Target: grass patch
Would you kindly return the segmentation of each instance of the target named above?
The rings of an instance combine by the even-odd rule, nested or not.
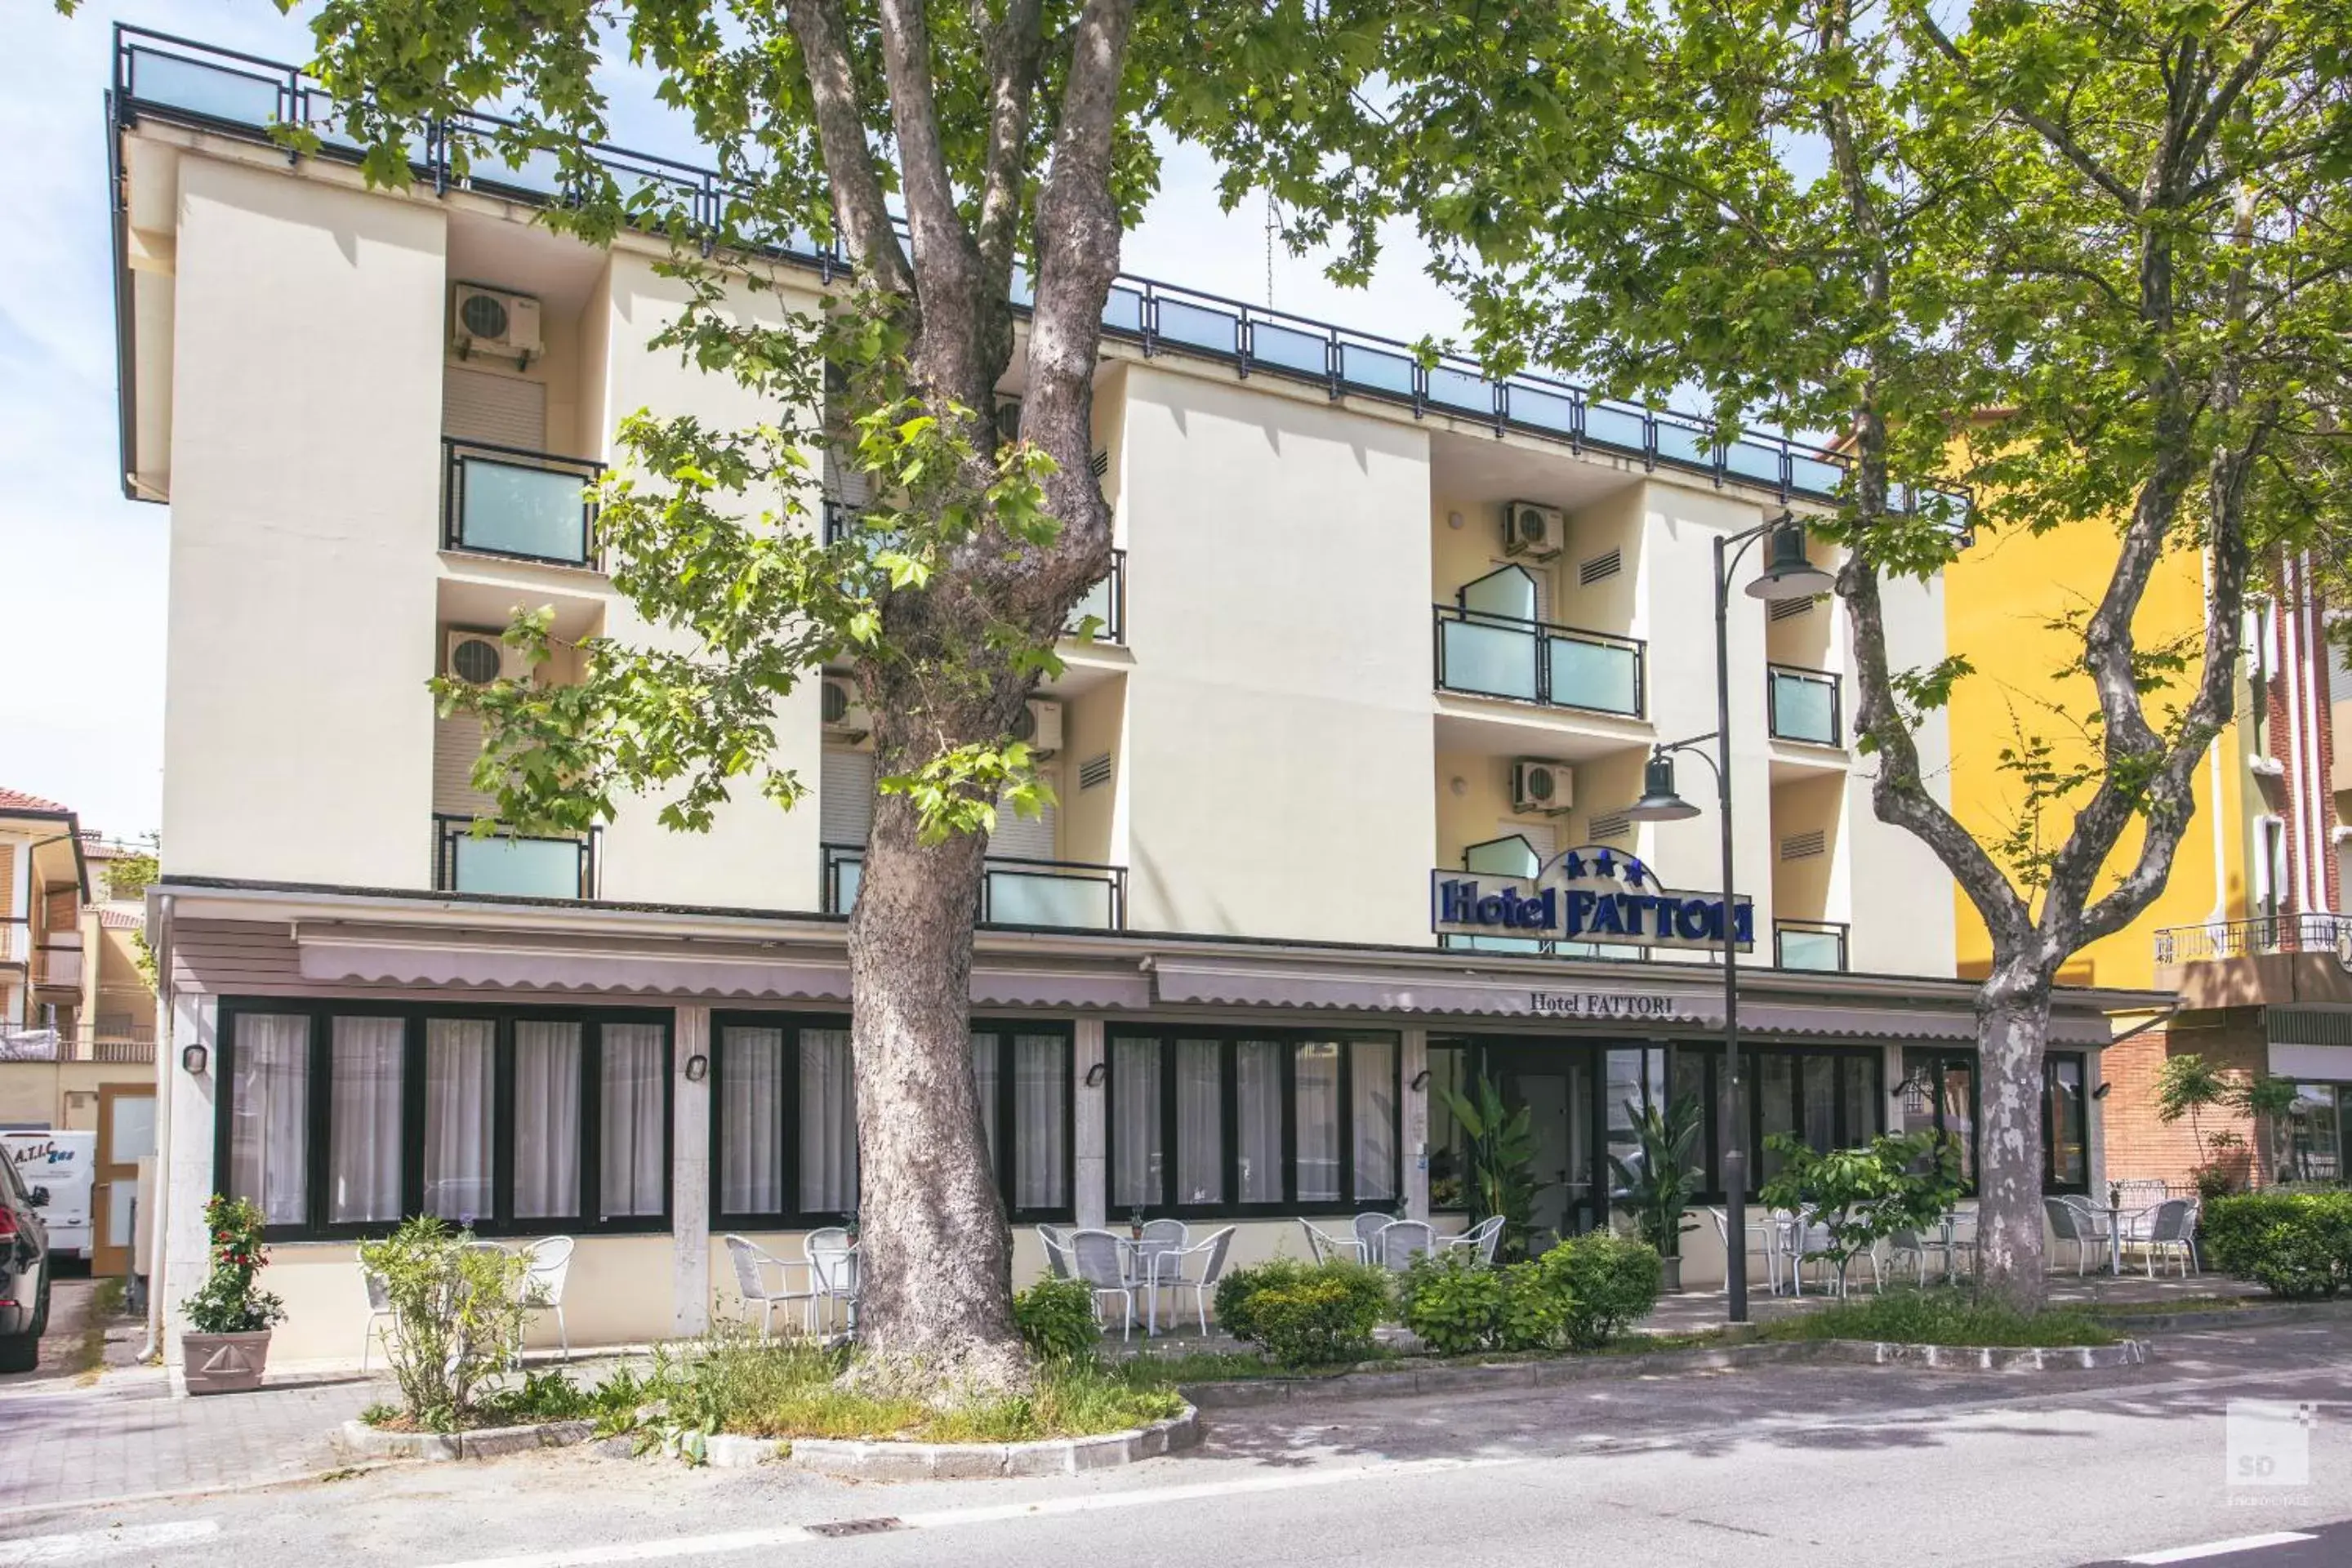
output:
[[[1181,1414],[1184,1403],[1171,1386],[1087,1362],[1053,1363],[1039,1368],[1034,1392],[1018,1397],[970,1399],[939,1406],[921,1400],[883,1397],[843,1386],[839,1380],[851,1363],[848,1352],[792,1342],[770,1344],[724,1335],[656,1355],[648,1373],[623,1372],[597,1392],[607,1426],[635,1425],[665,1441],[677,1432],[725,1433],[765,1438],[849,1438],[951,1443],[1002,1443],[1091,1436],[1130,1429]],[[655,1413],[642,1419],[618,1420],[623,1406]]]
[[[476,1430],[534,1425],[563,1420],[603,1419],[622,1391],[603,1386],[583,1388],[562,1371],[527,1373],[520,1383],[481,1394],[465,1420],[440,1426],[417,1421],[395,1404],[373,1403],[360,1413],[359,1420],[372,1427],[396,1432]]]
[[[106,1335],[110,1321],[123,1313],[126,1280],[118,1276],[100,1279],[94,1291],[89,1311],[68,1369],[85,1386],[95,1383],[103,1370]]]
[[[2074,1309],[2053,1309],[2029,1315],[1957,1289],[1894,1291],[1772,1320],[1761,1326],[1757,1338],[1773,1342],[1848,1340],[1968,1347],[2044,1347],[2112,1344],[2122,1336],[2090,1314]]]
[[[2081,1310],[2097,1318],[2134,1318],[2240,1310],[2277,1305],[2275,1299],[2231,1296],[2172,1299],[2136,1302],[2117,1301],[2085,1304]]]

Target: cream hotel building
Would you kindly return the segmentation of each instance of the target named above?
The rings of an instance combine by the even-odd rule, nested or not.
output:
[[[470,1220],[485,1236],[578,1237],[566,1305],[574,1345],[690,1333],[736,1308],[724,1235],[785,1250],[856,1204],[843,930],[868,816],[871,771],[851,689],[812,679],[774,716],[781,756],[816,787],[803,810],[739,800],[707,837],[667,833],[648,800],[583,841],[468,837],[477,730],[435,717],[429,678],[495,679],[510,607],[551,605],[562,636],[648,636],[603,574],[583,489],[636,408],[740,426],[761,416],[741,389],[646,345],[680,306],[650,241],[590,249],[533,224],[550,187],[531,168],[455,178],[425,152],[413,190],[372,192],[336,151],[293,160],[262,127],[319,110],[316,91],[288,68],[125,28],[111,96],[124,484],[172,510],[164,870],[148,913],[165,982],[157,1299],[170,1320],[202,1275],[207,1193],[253,1196],[272,1226],[281,1360],[356,1356],[367,1314],[353,1245],[418,1211]],[[1535,1113],[1542,1227],[1569,1233],[1606,1222],[1609,1152],[1626,1147],[1629,1102],[1701,1092],[1715,1147],[1722,985],[1706,952],[1436,930],[1441,882],[1583,870],[1717,894],[1717,828],[1705,768],[1682,760],[1695,821],[1630,823],[1651,747],[1715,729],[1714,542],[1828,504],[1835,461],[1769,437],[1718,447],[1697,425],[1451,363],[1423,370],[1398,342],[1132,279],[1109,301],[1094,422],[1120,557],[1091,608],[1106,624],[1031,708],[1060,806],[997,835],[972,978],[975,1063],[1023,1275],[1040,1265],[1032,1223],[1125,1224],[1135,1214],[1240,1226],[1235,1260],[1301,1250],[1300,1215],[1339,1229],[1364,1209],[1459,1217],[1463,1176],[1440,1089],[1486,1073]],[[1951,883],[1925,849],[1871,814],[1867,761],[1851,746],[1848,633],[1831,604],[1749,597],[1759,548],[1728,595],[1736,885],[1753,922],[1741,993],[1752,1142],[1790,1130],[1822,1147],[1891,1127],[1971,1123],[1972,988],[1955,979]],[[2103,993],[2064,993],[2053,1037],[2053,1185],[2093,1183]],[[1898,667],[1944,655],[1939,585],[1889,596]],[[1720,1280],[1724,1249],[1710,1227],[1687,1239],[1689,1281]],[[701,173],[614,151],[625,170],[693,183]],[[794,258],[805,306],[839,268]]]

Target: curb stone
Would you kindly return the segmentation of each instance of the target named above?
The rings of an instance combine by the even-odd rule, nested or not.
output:
[[[2113,1328],[2147,1333],[2219,1328],[2254,1328],[2325,1321],[2352,1315],[2352,1303],[2318,1301],[2182,1312],[2142,1313],[2100,1313],[2099,1320]]]
[[[1957,1347],[1837,1341],[1778,1342],[1619,1355],[1567,1357],[1492,1364],[1355,1372],[1307,1378],[1268,1378],[1183,1385],[1185,1397],[1200,1409],[1237,1408],[1301,1401],[1449,1394],[1554,1386],[1607,1379],[1733,1370],[1756,1365],[1819,1363],[1897,1364],[1952,1371],[2049,1372],[2123,1369],[2144,1364],[2149,1354],[2145,1342],[2127,1340],[2109,1346],[2029,1347]]]
[[[339,1436],[344,1448],[363,1457],[442,1462],[485,1458],[583,1443],[593,1436],[594,1423],[584,1420],[569,1420],[452,1434],[387,1432],[353,1418],[343,1423]]]
[[[1085,1437],[1005,1444],[945,1444],[806,1438],[785,1440],[719,1435],[708,1438],[707,1463],[715,1468],[740,1468],[780,1462],[841,1479],[886,1481],[1061,1476],[1127,1465],[1195,1446],[1201,1437],[1197,1410],[1188,1407],[1181,1415],[1136,1429]]]

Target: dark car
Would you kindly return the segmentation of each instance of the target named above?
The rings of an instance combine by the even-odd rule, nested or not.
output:
[[[37,1211],[49,1201],[47,1188],[26,1188],[12,1160],[0,1159],[0,1373],[27,1372],[36,1368],[40,1337],[46,1329],[50,1298],[47,1236]]]

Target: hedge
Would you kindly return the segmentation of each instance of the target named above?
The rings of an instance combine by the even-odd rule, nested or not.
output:
[[[2206,1205],[2200,1233],[2207,1261],[2225,1273],[2259,1283],[2273,1295],[2296,1300],[2328,1299],[2352,1287],[2352,1191],[2270,1192],[2220,1197]]]

